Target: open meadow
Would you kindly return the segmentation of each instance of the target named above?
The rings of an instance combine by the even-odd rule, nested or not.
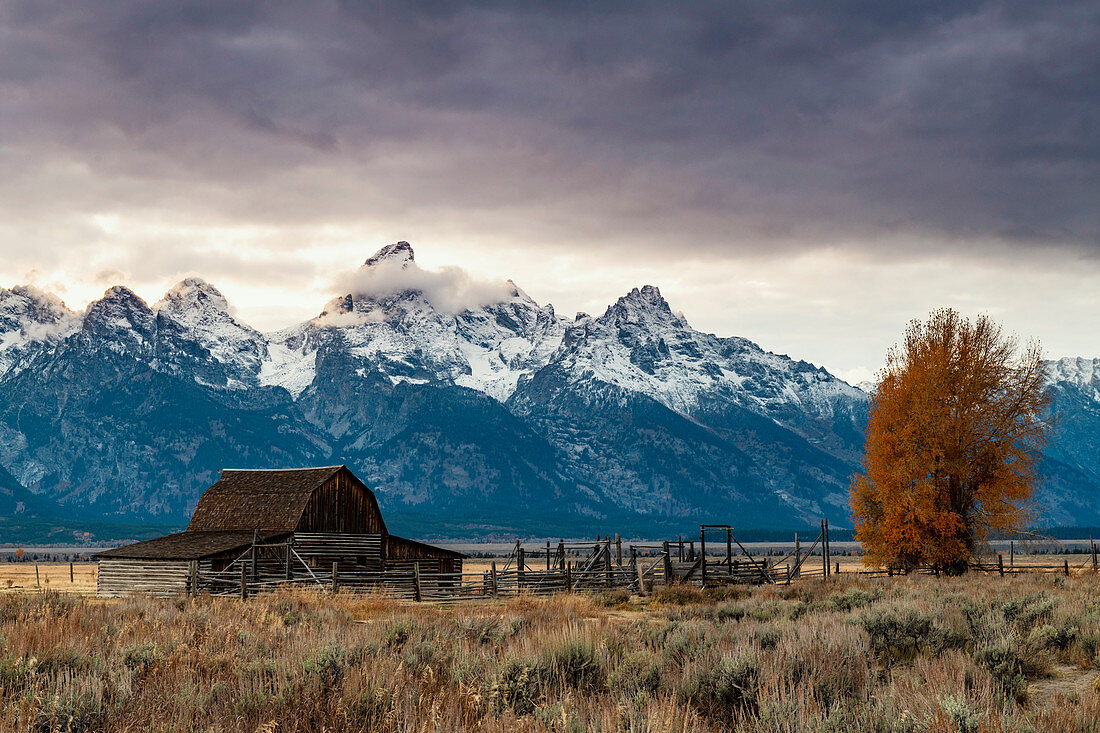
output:
[[[1096,681],[1100,648],[1100,580],[1095,575],[1024,575],[1006,578],[972,574],[965,577],[809,580],[778,587],[710,589],[672,586],[646,599],[624,593],[435,605],[343,594],[281,593],[248,599],[210,598],[100,600],[55,592],[0,594],[0,729],[16,731],[425,731],[448,730],[613,731],[1092,731],[1100,729],[1100,696]]]

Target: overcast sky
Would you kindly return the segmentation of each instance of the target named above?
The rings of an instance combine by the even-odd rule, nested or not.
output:
[[[553,302],[561,314],[598,311],[637,284],[653,283],[698,329],[752,338],[766,348],[814,361],[853,381],[870,376],[908,321],[939,305],[992,314],[1023,337],[1040,337],[1049,356],[1100,354],[1100,2],[843,2],[584,3],[58,2],[0,0],[0,285],[33,282],[80,308],[111,284],[126,283],[152,302],[183,275],[198,274],[221,288],[248,322],[268,330],[316,315],[343,277],[383,244],[406,238],[424,267],[459,266],[487,280],[510,277],[540,302]]]

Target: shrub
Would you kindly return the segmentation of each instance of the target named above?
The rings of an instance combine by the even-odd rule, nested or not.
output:
[[[765,626],[757,629],[754,635],[756,641],[763,650],[767,650],[774,649],[779,643],[781,636],[780,631],[774,627],[770,626]]]
[[[35,661],[12,655],[5,655],[0,658],[0,691],[6,691],[10,693],[19,692],[29,683],[33,676],[35,668]]]
[[[932,617],[923,615],[914,610],[910,609],[902,613],[892,610],[866,614],[859,619],[870,639],[870,649],[877,655],[888,660],[908,660],[920,653],[922,647],[931,636],[933,629]]]
[[[123,655],[123,662],[125,666],[133,671],[140,676],[144,675],[158,660],[159,656],[155,644],[151,643],[128,646]]]
[[[757,704],[757,687],[760,671],[756,660],[744,656],[735,659],[727,656],[722,658],[712,665],[703,664],[694,667],[681,683],[678,692],[680,700],[690,704],[702,714],[717,720],[725,721],[734,714],[746,711],[755,711]]]
[[[558,642],[550,643],[543,652],[542,667],[545,672],[566,684],[579,689],[595,687],[604,681],[604,673],[599,664],[595,645],[589,640],[572,637]]]
[[[476,616],[462,619],[459,625],[459,631],[466,639],[482,644],[488,644],[497,640],[502,634],[501,622],[499,618],[487,616]]]
[[[600,593],[593,596],[593,601],[596,605],[609,608],[616,607],[625,607],[629,602],[631,598],[631,594],[629,590],[623,589],[619,589],[610,592]]]
[[[672,661],[681,664],[696,656],[702,650],[710,646],[710,640],[706,637],[702,626],[695,624],[674,627],[664,640],[664,655]]]
[[[1026,646],[1029,651],[1055,650],[1066,650],[1075,640],[1078,633],[1077,627],[1063,624],[1057,626],[1046,624],[1033,629],[1028,637]]]
[[[1006,695],[1010,695],[1019,701],[1023,701],[1026,696],[1026,678],[1024,672],[1024,662],[1020,655],[1006,644],[1001,644],[982,648],[974,656],[975,662],[988,670],[999,687]]]
[[[383,635],[383,647],[393,649],[400,649],[408,640],[412,632],[412,626],[406,621],[399,620],[392,623]]]
[[[735,603],[725,603],[718,606],[714,614],[714,619],[721,622],[734,621],[739,621],[745,617],[746,611],[744,607]]]
[[[661,666],[652,654],[646,651],[635,651],[626,654],[620,658],[614,667],[609,680],[609,684],[612,688],[632,695],[639,692],[651,693],[656,691],[660,685],[661,675]]]
[[[953,724],[959,733],[977,733],[982,727],[981,715],[972,710],[965,696],[954,696],[948,695],[941,698],[940,703],[945,716]]]
[[[656,602],[672,605],[682,605],[702,603],[707,599],[701,590],[695,586],[684,584],[674,584],[660,588],[654,592],[653,597]]]
[[[498,712],[509,709],[520,715],[529,714],[537,707],[541,699],[538,664],[533,662],[515,657],[509,657],[504,662],[486,694],[486,698]]]
[[[331,686],[340,681],[344,674],[345,658],[343,650],[335,646],[328,646],[319,650],[314,654],[306,657],[303,661],[304,671],[309,675],[318,677],[324,685]]]
[[[839,611],[849,611],[869,605],[880,597],[880,593],[874,593],[857,588],[852,588],[842,593],[832,593],[826,601],[826,605],[830,610]]]

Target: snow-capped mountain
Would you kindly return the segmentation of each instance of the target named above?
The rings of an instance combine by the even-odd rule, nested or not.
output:
[[[77,314],[53,296],[23,286],[0,291],[0,478],[15,477],[0,489],[0,512],[57,511],[71,515],[184,518],[220,468],[347,462],[375,488],[394,522],[429,523],[454,537],[496,527],[568,534],[612,529],[654,534],[704,521],[737,521],[743,526],[787,526],[828,516],[837,527],[847,523],[848,480],[858,465],[870,395],[814,365],[767,351],[747,340],[697,332],[651,285],[629,291],[601,315],[562,320],[510,282],[479,283],[458,270],[421,270],[408,242],[385,246],[341,282],[343,294],[329,302],[315,318],[277,333],[263,334],[240,321],[222,293],[200,278],[185,278],[151,306],[126,287],[115,286]],[[1048,364],[1058,435],[1046,457],[1047,480],[1042,493],[1052,521],[1066,525],[1100,522],[1100,360],[1065,359]]]
[[[20,368],[41,350],[50,348],[75,331],[80,326],[80,316],[67,308],[61,299],[28,286],[17,286],[9,290],[0,287],[0,379],[11,370]]]
[[[657,287],[648,285],[624,295],[599,318],[583,317],[572,324],[565,335],[563,348],[553,358],[553,362],[568,373],[571,385],[581,392],[594,383],[605,383],[653,397],[673,410],[687,414],[699,412],[707,401],[724,399],[762,413],[783,412],[794,409],[822,417],[832,417],[838,401],[863,401],[866,395],[821,368],[765,351],[745,338],[722,338],[694,330],[682,315],[674,314]]]
[[[806,520],[847,506],[846,483],[855,465],[868,396],[817,367],[765,351],[746,339],[717,337],[694,330],[682,315],[674,313],[657,288],[647,285],[622,297],[599,317],[581,316],[567,329],[561,345],[544,368],[522,381],[508,406],[530,420],[564,455],[572,475],[580,476],[610,501],[656,513],[688,513],[715,518],[736,503],[739,515],[760,523],[784,510]]]
[[[258,331],[238,321],[225,297],[216,288],[199,278],[190,277],[182,281],[169,290],[153,309],[157,316],[158,360],[213,386],[241,389],[258,384],[263,366],[270,361],[267,338]]]
[[[459,309],[447,302],[449,293],[431,293],[407,241],[387,246],[368,259],[352,281],[358,289],[330,301],[319,316],[298,327],[275,335],[273,354],[262,377],[263,383],[283,386],[296,395],[312,382],[318,350],[340,348],[353,359],[357,373],[377,372],[395,383],[446,383],[477,390],[502,401],[514,391],[519,378],[544,365],[561,340],[565,325],[556,317],[552,306],[540,306],[510,281]]]

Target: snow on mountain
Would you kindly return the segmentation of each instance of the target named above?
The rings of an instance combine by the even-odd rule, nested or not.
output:
[[[768,352],[744,338],[723,338],[694,330],[682,315],[674,313],[657,288],[648,285],[624,295],[600,317],[579,317],[567,330],[560,348],[551,359],[551,364],[567,373],[576,390],[583,392],[596,381],[650,396],[679,413],[690,414],[700,407],[701,401],[722,398],[766,414],[778,408],[796,407],[822,417],[831,416],[837,400],[866,401],[865,393],[811,364]]]
[[[1100,402],[1100,359],[1093,359],[1078,357],[1067,357],[1056,360],[1045,362],[1048,383],[1054,386],[1069,386],[1076,387],[1095,401]]]
[[[152,358],[156,341],[156,315],[146,302],[130,289],[123,286],[113,286],[105,292],[103,297],[89,304],[78,334],[80,340],[92,350],[106,349],[121,354],[129,354],[145,359]]]
[[[312,378],[317,349],[342,349],[356,364],[356,370],[379,372],[395,384],[436,382],[451,383],[481,391],[503,402],[514,390],[520,377],[542,366],[560,342],[565,327],[550,306],[541,306],[512,283],[478,283],[459,271],[424,272],[415,262],[413,250],[407,242],[399,242],[380,249],[346,283],[349,293],[330,301],[319,316],[301,326],[272,336],[273,344],[260,376],[263,383],[283,386],[297,395]]]
[[[162,338],[166,348],[161,350],[161,358],[174,362],[183,369],[191,361],[216,362],[227,386],[239,388],[256,383],[269,356],[267,341],[263,334],[237,320],[226,298],[213,286],[199,278],[191,277],[182,281],[169,290],[153,308],[158,317]],[[176,343],[169,343],[168,335]]]
[[[54,295],[42,292],[30,286],[20,285],[9,290],[0,287],[0,377],[19,367],[42,349],[51,347],[77,330],[80,325],[80,316],[67,308],[61,299]]]

